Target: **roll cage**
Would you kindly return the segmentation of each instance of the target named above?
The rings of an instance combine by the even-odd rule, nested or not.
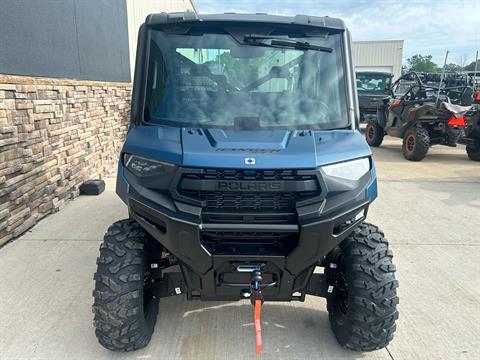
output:
[[[468,77],[463,74],[453,74],[458,76],[455,80],[451,76],[450,81],[446,81],[441,84],[432,80],[437,80],[435,74],[413,72],[409,72],[398,79],[393,83],[390,89],[392,97],[404,101],[416,101],[420,102],[436,100],[445,101],[461,105],[470,105],[472,101],[473,90],[469,85]],[[402,94],[395,93],[395,89],[403,82],[409,83],[406,91]],[[459,85],[447,86],[455,81]]]

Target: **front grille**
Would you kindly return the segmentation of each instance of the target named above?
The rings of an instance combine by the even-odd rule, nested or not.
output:
[[[256,224],[261,225],[294,224],[298,222],[296,207],[299,201],[315,198],[320,195],[321,191],[317,172],[309,170],[273,170],[235,169],[183,169],[177,190],[182,200],[202,207],[202,223],[207,224]],[[299,245],[299,231],[288,233],[275,231],[274,225],[272,231],[255,230],[255,226],[250,230],[246,229],[242,231],[217,231],[201,230],[201,244],[213,255],[265,255],[286,256]]]
[[[246,169],[205,169],[199,173],[185,173],[183,177],[193,179],[224,180],[262,180],[266,181],[271,180],[299,180],[297,181],[312,179],[315,177],[311,174],[305,175],[299,174],[299,170],[268,170]]]
[[[223,212],[236,213],[249,212],[273,214],[277,213],[290,214],[295,213],[296,202],[305,199],[318,195],[320,191],[316,175],[312,173],[307,174],[303,171],[295,170],[214,169],[206,169],[189,172],[187,168],[181,178],[189,182],[190,188],[182,188],[182,181],[178,190],[180,194],[195,201],[201,202],[204,212]],[[275,183],[276,185],[309,182],[308,191],[286,191],[271,189],[251,189],[256,184],[260,184],[264,186]],[[205,190],[200,184],[198,188],[192,189],[193,184],[207,182],[216,184],[221,182],[231,184],[235,182],[246,184],[244,188],[231,188],[227,190],[217,188]]]
[[[226,231],[216,232],[208,231],[202,233],[202,244],[211,254],[218,255],[264,255],[287,256],[298,244],[299,238],[298,233],[262,232],[246,232]]]
[[[214,211],[210,212],[203,212],[202,217],[204,223],[240,223],[263,224],[291,224],[296,223],[296,214],[288,212],[286,213],[250,213],[228,212],[223,212]]]
[[[233,211],[241,210],[244,211],[292,211],[295,205],[295,201],[299,196],[295,193],[259,193],[237,192],[216,192],[194,191],[187,190],[182,193],[205,202],[204,209],[208,211],[222,210]]]

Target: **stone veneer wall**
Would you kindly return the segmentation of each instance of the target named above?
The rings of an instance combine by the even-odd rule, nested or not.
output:
[[[115,170],[119,152],[129,123],[131,90],[130,83],[112,83],[0,75],[0,245],[23,233],[45,216],[62,208],[67,201],[79,195],[79,185],[87,179],[101,178]]]

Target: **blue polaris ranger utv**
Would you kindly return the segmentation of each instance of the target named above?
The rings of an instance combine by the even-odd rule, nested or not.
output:
[[[269,301],[304,301],[307,295],[325,297],[333,331],[341,346],[358,351],[370,351],[384,347],[392,340],[398,315],[395,270],[387,241],[379,228],[364,221],[370,204],[377,196],[376,172],[370,149],[358,129],[359,115],[349,33],[342,21],[334,18],[299,15],[292,17],[236,14],[204,15],[186,13],[149,15],[139,32],[132,101],[131,122],[121,154],[118,168],[117,193],[129,208],[129,219],[118,221],[109,228],[100,249],[94,289],[94,322],[99,343],[110,350],[129,351],[145,347],[151,340],[161,297],[184,295],[188,299],[233,301],[248,298],[255,306],[255,324],[259,325],[259,305]]]

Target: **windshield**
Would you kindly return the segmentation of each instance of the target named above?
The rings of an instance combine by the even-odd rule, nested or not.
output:
[[[162,31],[152,31],[149,55],[147,87],[144,115],[145,122],[182,127],[213,127],[251,129],[274,128],[319,128],[326,129],[347,127],[348,123],[341,34],[301,37],[288,37],[281,34],[266,38],[243,34],[234,36],[224,33],[196,33],[192,35],[169,34]]]
[[[357,85],[357,92],[386,92],[390,86],[391,79],[390,75],[378,73],[379,74],[369,73],[356,73]]]

